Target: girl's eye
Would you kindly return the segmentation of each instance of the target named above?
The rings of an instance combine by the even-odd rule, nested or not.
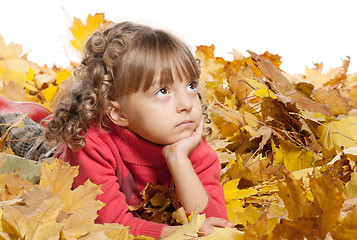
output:
[[[167,88],[162,88],[158,90],[155,95],[158,96],[165,96],[169,93],[168,92]]]
[[[190,82],[187,86],[187,90],[190,91],[196,91],[197,89],[197,82]]]

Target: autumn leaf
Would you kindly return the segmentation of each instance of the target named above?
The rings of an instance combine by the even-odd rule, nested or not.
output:
[[[357,198],[357,174],[356,172],[352,172],[350,180],[345,184],[344,190],[345,198],[348,199]]]
[[[93,15],[93,16],[89,14],[87,19],[86,21],[86,25],[83,24],[81,20],[75,17],[74,16],[73,25],[70,29],[74,37],[74,40],[70,40],[74,48],[81,52],[83,48],[85,43],[92,33],[94,33],[105,21],[104,17],[104,13],[97,13]]]
[[[309,203],[306,193],[305,186],[303,185],[301,180],[297,180],[292,176],[290,172],[283,168],[283,172],[285,177],[285,181],[279,181],[278,184],[279,189],[279,193],[280,198],[284,201],[285,207],[289,214],[289,219],[296,219],[300,218],[304,216],[304,212],[306,207]]]
[[[285,140],[281,140],[279,143],[279,147],[276,147],[274,143],[272,144],[272,148],[274,152],[274,160],[276,164],[283,163],[286,168],[291,172],[292,172],[303,169],[312,167],[314,159],[313,153],[295,145],[290,142]]]
[[[349,99],[345,96],[342,95],[339,89],[330,89],[332,90],[318,89],[313,95],[313,96],[316,100],[318,102],[322,104],[327,105],[330,107],[331,115],[348,114],[349,112],[352,108],[349,104]]]
[[[357,142],[357,116],[355,110],[347,115],[340,116],[340,118],[329,121],[317,127],[317,132],[319,135],[319,143],[327,149],[332,150],[339,152],[344,149],[350,148],[356,146]]]
[[[311,177],[309,186],[314,197],[314,202],[318,204],[320,211],[317,224],[319,224],[321,235],[323,238],[327,233],[331,231],[333,226],[338,218],[344,199],[342,189],[338,186],[338,182],[336,178],[332,175],[330,171],[326,171],[321,177]]]
[[[198,230],[206,217],[195,214],[189,222],[173,191],[160,185],[147,187],[142,193],[144,201],[139,205],[130,207],[133,213],[145,219],[172,224],[185,224],[172,237],[176,239],[190,238],[229,239],[356,239],[357,197],[356,193],[357,131],[356,125],[357,91],[357,73],[348,73],[350,59],[343,60],[342,65],[324,72],[322,63],[318,63],[312,68],[306,68],[304,73],[287,73],[281,67],[281,56],[265,51],[262,55],[249,51],[247,56],[233,49],[233,61],[215,55],[215,45],[207,46],[197,46],[196,57],[200,60],[201,72],[199,87],[209,120],[205,125],[208,131],[207,141],[217,153],[222,165],[220,180],[225,194],[225,202],[229,219],[240,231],[235,228],[214,228],[214,232],[209,237],[198,237]],[[104,205],[95,198],[101,193],[100,187],[88,181],[83,185],[73,190],[72,183],[78,170],[59,160],[49,159],[48,163],[34,163],[18,156],[11,156],[12,150],[6,147],[7,137],[5,133],[2,137],[3,154],[0,159],[0,219],[0,239],[15,239],[32,237],[39,239],[133,239],[129,228],[116,224],[94,225],[97,211]],[[33,101],[44,105],[52,111],[56,106],[77,83],[72,73],[78,64],[73,62],[69,68],[41,66],[29,61],[18,44],[6,44],[0,35],[0,94],[15,101]],[[75,17],[71,28],[74,38],[70,43],[81,52],[88,37],[96,30],[109,22],[100,14],[89,15],[85,24]],[[135,239],[152,239],[138,235]]]
[[[190,238],[198,237],[198,231],[206,219],[205,214],[198,214],[196,210],[192,213],[192,217],[189,223],[187,223],[181,226],[177,229],[171,234],[169,236],[164,239],[168,240],[179,240],[183,239]]]
[[[31,189],[33,185],[32,183],[26,180],[21,179],[17,174],[13,172],[11,172],[0,175],[0,201],[5,201],[10,200],[16,197],[27,190]]]

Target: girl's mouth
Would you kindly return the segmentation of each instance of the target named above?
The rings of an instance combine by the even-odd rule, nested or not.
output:
[[[176,125],[175,127],[180,127],[183,126],[181,127],[187,126],[193,123],[194,122],[190,120],[186,120]]]

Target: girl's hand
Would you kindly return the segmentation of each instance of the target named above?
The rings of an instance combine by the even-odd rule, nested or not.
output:
[[[186,156],[189,156],[191,152],[199,146],[202,138],[203,132],[203,130],[204,118],[202,117],[198,126],[194,132],[188,137],[181,140],[175,143],[168,145],[164,146],[162,150],[162,154],[167,161],[170,157],[171,157],[183,154]]]
[[[229,227],[233,227],[233,224],[222,218],[210,217],[211,218],[207,218],[199,230],[199,236],[206,236],[212,233],[214,227],[218,227],[222,228]]]

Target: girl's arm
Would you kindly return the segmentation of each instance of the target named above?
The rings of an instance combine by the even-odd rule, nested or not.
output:
[[[171,145],[168,145],[163,148],[162,152],[167,164],[169,170],[172,176],[174,181],[177,194],[180,202],[186,211],[193,212],[197,208],[198,212],[201,212],[206,206],[208,202],[208,197],[207,193],[205,189],[192,166],[189,156],[193,150],[197,148],[200,144],[203,132],[203,118],[202,118],[199,125],[196,130],[190,137],[181,140]]]
[[[203,118],[197,129],[191,136],[172,145],[164,146],[163,153],[174,181],[177,194],[180,201],[185,210],[192,213],[197,207],[198,212],[206,211],[208,216],[199,231],[201,236],[208,235],[213,232],[213,227],[233,227],[233,224],[229,223],[225,207],[224,197],[219,175],[221,167],[217,156],[213,149],[204,141],[201,143],[203,128]],[[163,229],[161,237],[166,237],[174,231],[175,227],[168,226]],[[189,155],[193,160],[189,160]],[[194,151],[199,146],[198,150]]]
[[[207,143],[202,137],[203,127],[203,118],[196,130],[191,136],[171,145],[165,146],[163,149],[163,156],[165,157],[167,164],[175,183],[175,187],[180,201],[186,211],[191,212],[197,207],[199,212],[204,211],[208,217],[218,217],[228,219],[225,206],[223,190],[220,181],[220,172],[221,168],[219,160],[216,153]]]

